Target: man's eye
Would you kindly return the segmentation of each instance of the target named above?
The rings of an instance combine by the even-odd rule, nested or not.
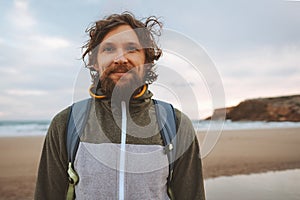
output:
[[[103,50],[105,52],[111,52],[115,49],[112,47],[104,47]]]
[[[128,46],[127,49],[127,51],[132,52],[137,51],[139,49],[135,46]]]

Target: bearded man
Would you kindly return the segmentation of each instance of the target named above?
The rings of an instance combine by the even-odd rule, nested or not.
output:
[[[152,94],[148,89],[148,85],[158,79],[154,69],[155,61],[159,59],[162,53],[154,40],[155,27],[161,28],[161,23],[154,17],[149,17],[143,22],[135,18],[131,13],[126,12],[121,14],[114,14],[96,22],[91,28],[87,29],[90,38],[84,46],[83,60],[88,57],[86,65],[90,70],[93,83],[89,90],[91,97],[90,105],[76,154],[73,168],[78,177],[78,183],[71,185],[75,187],[70,190],[70,182],[68,172],[68,154],[66,145],[68,124],[71,106],[60,112],[53,118],[45,140],[40,162],[35,194],[35,199],[64,199],[68,198],[85,199],[151,199],[155,200],[178,199],[205,199],[201,161],[198,142],[191,122],[186,115],[176,109],[174,113],[176,125],[176,157],[170,161],[165,152],[165,145],[158,123],[155,106],[152,100]],[[172,174],[170,170],[170,163],[172,163]]]

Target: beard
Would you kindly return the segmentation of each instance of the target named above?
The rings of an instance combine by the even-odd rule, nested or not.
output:
[[[116,65],[118,66],[113,66],[108,68],[101,73],[100,79],[101,91],[108,97],[112,97],[116,98],[120,100],[126,100],[131,98],[141,86],[145,84],[145,82],[144,77],[141,77],[137,72],[137,68],[135,67],[132,68],[126,65]],[[113,73],[124,73],[124,74],[120,79],[116,81],[109,76]]]

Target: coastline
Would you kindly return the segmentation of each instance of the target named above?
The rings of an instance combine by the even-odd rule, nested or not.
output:
[[[205,179],[221,176],[229,176],[239,174],[246,174],[291,169],[300,168],[300,128],[278,128],[274,129],[246,130],[229,130],[223,131],[217,143],[211,152],[203,160],[203,171]],[[34,191],[37,171],[44,138],[44,136],[33,136],[29,137],[4,137],[0,138],[0,157],[1,161],[0,166],[0,199],[32,199]],[[198,137],[201,145],[204,134],[203,132],[199,132]]]

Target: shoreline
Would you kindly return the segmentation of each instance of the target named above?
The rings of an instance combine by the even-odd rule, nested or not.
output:
[[[202,159],[204,179],[207,179],[222,176],[229,176],[241,174],[248,174],[300,168],[300,128],[279,128],[275,129],[238,130],[226,130],[222,132],[218,141],[212,150],[206,157]],[[0,157],[1,161],[0,166],[0,199],[12,200],[15,199],[32,199],[33,197],[37,172],[41,152],[45,136],[25,136],[23,137],[0,137]],[[197,135],[199,139],[199,143],[202,144],[205,133],[199,132]]]

